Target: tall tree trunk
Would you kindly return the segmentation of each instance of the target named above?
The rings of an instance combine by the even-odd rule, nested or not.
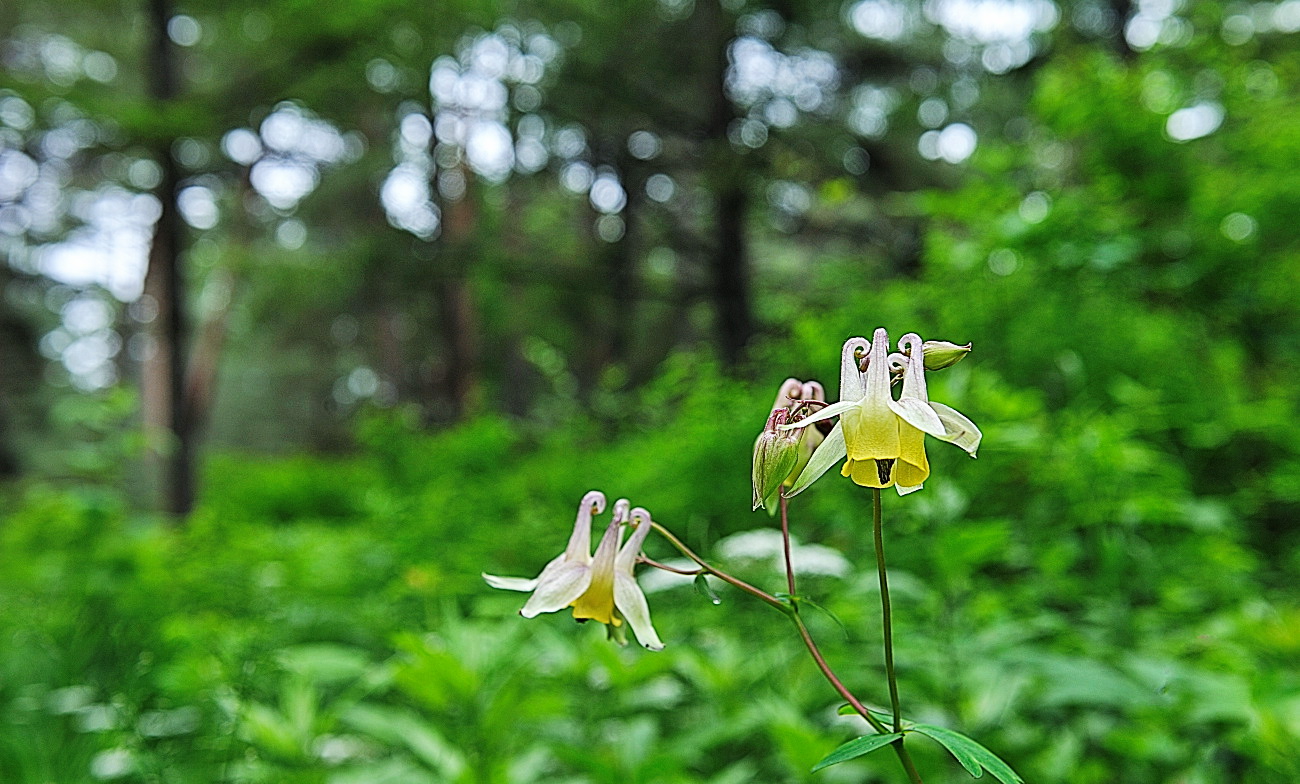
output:
[[[474,262],[473,241],[478,220],[477,183],[468,166],[461,162],[460,169],[465,179],[465,191],[459,200],[447,203],[444,209],[441,240],[444,276],[440,279],[437,292],[445,353],[446,390],[451,401],[453,418],[462,417],[473,404],[479,383],[479,318],[469,283],[470,266]]]
[[[501,376],[504,385],[502,402],[506,413],[523,418],[529,411],[533,402],[534,370],[525,357],[524,343],[529,325],[525,318],[511,319],[505,331],[500,349],[503,365]],[[528,248],[521,221],[514,220],[503,223],[501,244],[505,254],[508,268],[512,271],[523,267],[528,259]],[[527,313],[526,287],[517,274],[508,274],[506,284],[506,306],[516,313]],[[507,193],[506,215],[523,216],[526,202],[522,184],[513,180]]]
[[[720,0],[702,0],[697,6],[703,39],[709,53],[709,67],[704,69],[710,103],[707,137],[710,182],[714,195],[716,230],[712,261],[711,292],[715,313],[718,345],[725,365],[735,367],[754,332],[749,285],[749,268],[745,228],[748,197],[743,180],[744,168],[728,139],[728,128],[737,117],[733,106],[725,91],[725,82],[728,65],[728,47],[732,39],[733,26]]]
[[[1133,14],[1133,0],[1109,0],[1109,5],[1114,17],[1114,26],[1112,38],[1113,47],[1118,55],[1126,61],[1131,62],[1136,58],[1137,52],[1129,45],[1126,35],[1126,27]]]
[[[744,226],[749,195],[739,183],[734,182],[723,186],[716,198],[717,242],[714,261],[713,296],[717,312],[719,343],[724,363],[733,367],[739,362],[753,332],[749,283],[747,246]]]
[[[14,436],[33,427],[36,412],[45,410],[44,401],[34,395],[40,388],[42,360],[37,350],[38,334],[20,310],[11,306],[4,296],[20,277],[11,270],[8,257],[0,256],[0,478],[14,477],[21,473],[23,466],[15,446]]]
[[[603,336],[596,367],[592,378],[593,386],[602,369],[609,364],[621,364],[626,367],[632,359],[633,328],[638,322],[635,316],[638,296],[635,264],[637,220],[644,192],[645,176],[642,170],[628,155],[614,157],[613,164],[621,177],[626,196],[626,203],[620,216],[624,226],[623,235],[613,243],[598,240],[600,259],[607,285],[609,318],[602,327]]]
[[[150,326],[154,350],[144,363],[142,382],[143,418],[162,493],[163,506],[177,517],[189,513],[194,498],[192,433],[185,398],[185,325],[183,284],[179,267],[181,233],[176,201],[179,172],[171,153],[172,139],[157,140],[153,151],[163,173],[154,194],[162,207],[150,248],[144,291],[157,304],[157,315]],[[177,97],[175,65],[166,26],[171,15],[170,0],[150,0],[151,46],[149,59],[151,97],[161,106]]]

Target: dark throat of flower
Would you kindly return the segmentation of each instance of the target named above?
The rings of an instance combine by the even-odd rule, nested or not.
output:
[[[879,480],[882,484],[888,484],[892,472],[892,468],[895,462],[895,459],[877,459],[876,461]]]

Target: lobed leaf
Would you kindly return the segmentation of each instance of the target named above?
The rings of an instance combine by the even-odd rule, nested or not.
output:
[[[916,724],[911,729],[927,736],[944,746],[973,777],[978,778],[982,776],[984,769],[988,771],[1003,784],[1023,784],[1024,780],[1005,762],[986,748],[969,737],[948,729],[926,724]]]
[[[891,733],[862,736],[851,740],[843,744],[816,764],[811,770],[815,772],[830,766],[863,756],[902,738],[902,733]]]

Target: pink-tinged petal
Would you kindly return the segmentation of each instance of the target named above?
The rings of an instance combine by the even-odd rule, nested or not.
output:
[[[830,433],[813,454],[809,461],[789,491],[785,495],[789,498],[799,494],[824,474],[828,469],[846,456],[846,449],[842,424],[837,423]]]
[[[586,564],[567,562],[543,578],[539,578],[539,585],[519,613],[524,617],[531,618],[542,613],[554,612],[565,608],[577,601],[587,590],[592,581],[592,569]]]
[[[859,369],[859,350],[865,355],[872,345],[864,338],[856,337],[848,340],[842,345],[839,397],[840,402],[860,400],[864,395],[863,377]]]
[[[784,408],[789,409],[793,407],[794,401],[801,398],[803,385],[800,381],[794,378],[787,378],[781,385],[770,411],[774,411],[780,408]]]
[[[917,333],[906,333],[898,340],[898,347],[908,359],[904,367],[904,380],[901,396],[928,400],[928,393],[924,375],[923,342]],[[914,363],[910,361],[912,357],[918,360]]]
[[[631,519],[636,526],[632,534],[617,555],[615,563],[615,571],[631,574],[643,544],[651,529],[651,518],[649,512],[643,508],[639,507],[631,511]]]
[[[639,643],[649,650],[657,651],[662,650],[664,646],[652,624],[647,601],[644,594],[630,573],[618,572],[615,577],[614,590],[615,603],[618,610],[627,621]]]
[[[925,371],[923,359],[923,341],[916,333],[907,333],[899,341],[899,349],[904,349],[909,353],[903,358],[904,366],[903,384],[899,400],[891,403],[891,409],[908,424],[920,431],[941,438],[945,430],[938,416],[928,404],[928,392],[924,375]]]
[[[532,592],[536,587],[539,582],[537,578],[523,578],[503,577],[484,573],[480,574],[490,586],[495,588],[507,590],[526,592]]]
[[[614,505],[613,518],[612,522],[617,523],[627,523],[630,513],[630,501],[626,498],[621,498],[616,501]]]
[[[819,382],[811,380],[802,384],[801,391],[801,399],[805,401],[814,401],[825,402],[825,391],[823,387]]]
[[[606,496],[599,491],[593,490],[585,494],[579,506],[574,528],[564,554],[567,559],[584,563],[590,562],[590,533],[593,514],[602,514],[606,507]]]

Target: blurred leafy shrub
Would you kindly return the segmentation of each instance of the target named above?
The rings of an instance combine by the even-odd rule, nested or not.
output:
[[[38,483],[6,488],[0,552],[0,775],[12,782],[112,780],[294,782],[806,780],[810,766],[855,730],[778,617],[730,592],[716,608],[682,585],[650,595],[668,651],[654,655],[611,647],[599,634],[556,615],[525,623],[515,615],[519,598],[485,589],[479,570],[527,574],[563,543],[576,497],[594,486],[632,498],[704,551],[728,535],[771,525],[746,509],[748,448],[770,398],[769,385],[728,381],[710,363],[682,355],[625,406],[636,415],[615,423],[575,410],[563,427],[487,417],[429,435],[398,414],[364,421],[357,455],[342,458],[220,456],[207,464],[205,503],[183,530],[141,518],[110,490],[60,491]],[[1300,679],[1288,665],[1300,651],[1300,605],[1280,554],[1261,552],[1241,520],[1244,495],[1198,481],[1195,450],[1178,439],[1189,422],[1168,412],[1205,406],[1201,386],[1153,388],[1165,382],[1098,363],[1109,379],[1061,394],[1048,385],[1011,384],[1020,348],[988,352],[936,379],[934,391],[986,426],[986,445],[977,461],[934,449],[935,476],[921,495],[886,505],[904,706],[911,719],[967,729],[1015,764],[1031,782],[1293,781],[1300,728]],[[813,615],[814,631],[848,679],[883,700],[878,627],[870,573],[806,578],[803,589],[845,624]],[[830,546],[858,565],[868,561],[867,503],[845,482],[826,481],[793,504],[798,539]],[[835,326],[799,331],[781,351],[821,367],[834,363]],[[831,782],[887,779],[889,760],[864,759],[817,775]],[[936,748],[915,743],[927,781],[963,781],[966,774]],[[781,580],[767,560],[734,562],[745,577],[775,587]],[[883,317],[908,318],[899,293],[886,291]],[[1230,416],[1206,421],[1237,433]],[[939,337],[970,338],[962,325]]]

